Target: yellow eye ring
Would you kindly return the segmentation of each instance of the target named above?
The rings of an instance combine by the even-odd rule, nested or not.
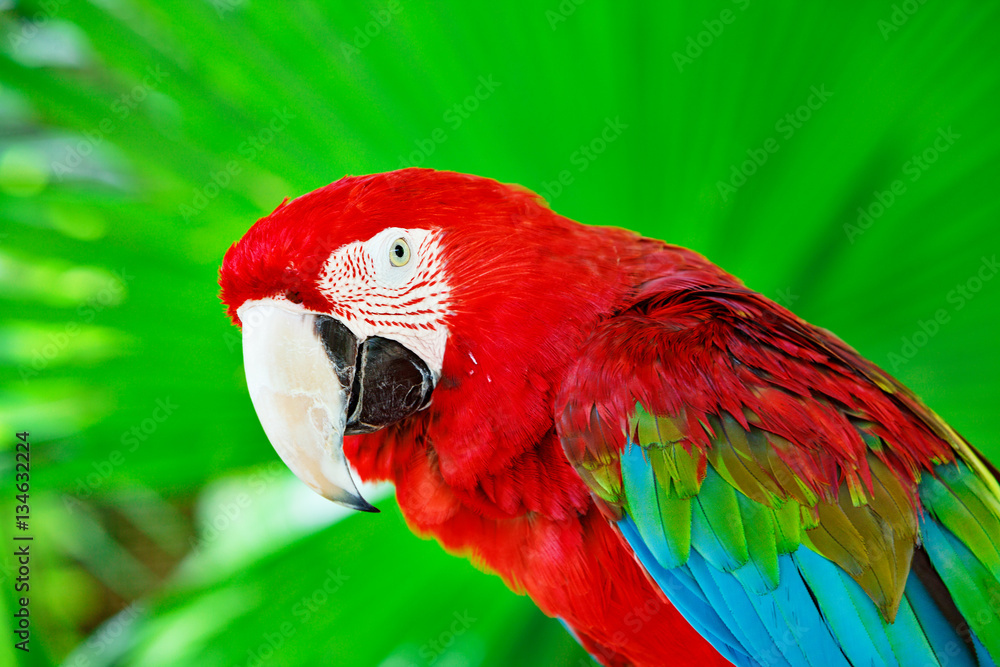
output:
[[[410,249],[404,238],[398,238],[391,244],[389,252],[389,258],[390,262],[393,266],[400,267],[405,265],[409,262],[410,256]]]

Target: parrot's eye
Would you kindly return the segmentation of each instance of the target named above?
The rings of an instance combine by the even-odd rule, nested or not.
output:
[[[393,266],[400,267],[406,265],[410,258],[410,250],[408,244],[402,237],[391,243],[389,256],[390,262]]]

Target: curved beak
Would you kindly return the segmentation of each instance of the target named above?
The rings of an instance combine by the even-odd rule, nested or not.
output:
[[[343,451],[343,435],[373,431],[419,410],[428,403],[434,380],[423,361],[399,343],[376,336],[361,341],[340,320],[269,300],[246,302],[237,311],[242,323],[244,360],[248,389],[256,412],[269,441],[292,472],[321,496],[356,510],[378,512],[359,494]]]

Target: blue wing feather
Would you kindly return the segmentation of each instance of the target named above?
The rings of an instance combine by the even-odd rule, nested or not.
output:
[[[661,566],[643,541],[635,524],[628,516],[616,524],[625,539],[632,548],[636,556],[666,596],[691,625],[724,656],[734,664],[754,667],[757,663],[752,661],[741,643],[711,605],[686,566],[667,569]]]
[[[616,523],[627,543],[671,603],[716,649],[734,664],[747,666],[830,667],[909,665],[934,666],[995,665],[973,633],[972,638],[978,655],[972,655],[914,574],[910,574],[895,623],[885,623],[872,599],[846,571],[804,545],[791,554],[779,555],[779,583],[771,591],[758,576],[746,578],[752,563],[741,566],[717,534],[699,502],[692,502],[692,546],[686,563],[674,566],[672,557],[660,558],[655,554],[676,554],[659,521],[652,469],[640,447],[628,447],[622,457],[622,475],[632,511]],[[934,519],[925,517],[920,524],[933,555],[944,558],[955,540]]]
[[[739,629],[738,638],[758,662],[762,656],[769,656],[769,664],[789,666],[791,663],[787,660],[772,631],[774,626],[769,621],[773,620],[761,615],[758,608],[753,604],[743,587],[733,575],[717,569],[695,552],[689,560],[689,568],[702,585],[713,605],[730,624]]]

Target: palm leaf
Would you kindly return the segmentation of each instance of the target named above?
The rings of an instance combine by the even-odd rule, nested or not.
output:
[[[106,0],[8,3],[0,23],[0,295],[6,315],[0,325],[0,426],[33,434],[32,531],[37,539],[31,664],[55,664],[138,599],[145,607],[102,660],[139,664],[167,644],[192,665],[247,661],[246,650],[334,565],[351,562],[352,587],[289,641],[303,665],[334,645],[349,664],[427,664],[418,648],[448,625],[451,612],[480,604],[482,619],[454,648],[472,663],[571,664],[583,654],[496,581],[403,532],[395,519],[358,517],[328,526],[324,521],[212,580],[188,584],[176,573],[198,559],[198,514],[224,478],[251,492],[254,476],[275,460],[246,397],[238,334],[226,321],[216,297],[215,271],[228,244],[281,201],[351,173],[382,171],[412,164],[477,173],[537,189],[564,215],[594,224],[620,225],[696,249],[806,318],[832,330],[898,377],[990,457],[1000,459],[995,404],[1000,366],[994,334],[1000,319],[1000,285],[992,259],[1000,245],[996,110],[1000,88],[995,5],[972,2],[773,7],[743,0],[625,7],[595,1],[488,6],[389,1],[364,3]],[[238,550],[237,534],[224,531],[216,542]],[[870,224],[858,234],[859,208],[876,214]],[[807,108],[815,88],[833,94]],[[742,183],[732,170],[755,171]],[[6,583],[2,605],[14,605]],[[5,493],[3,517],[14,510]]]

